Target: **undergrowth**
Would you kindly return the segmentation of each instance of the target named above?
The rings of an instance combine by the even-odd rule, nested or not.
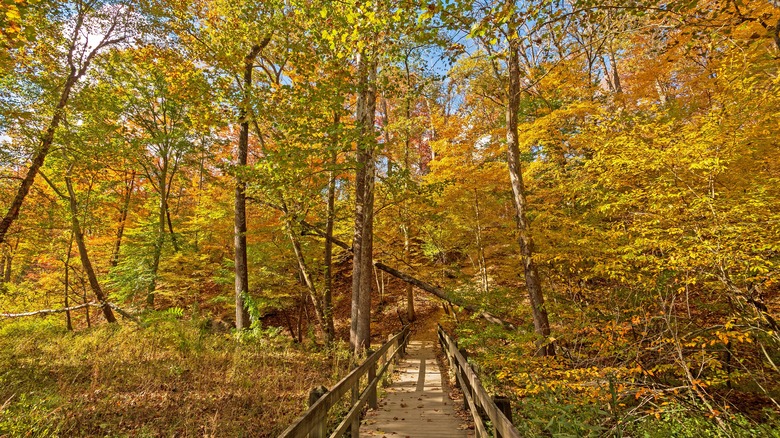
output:
[[[75,332],[66,332],[61,321],[55,318],[20,320],[0,324],[0,436],[192,436],[261,437],[277,435],[305,409],[308,390],[317,385],[329,386],[349,370],[350,360],[343,345],[326,351],[312,346],[294,344],[276,330],[256,328],[239,336],[234,333],[213,333],[203,321],[182,319],[175,311],[148,315],[143,328],[135,325],[103,325]]]
[[[477,371],[489,393],[507,396],[512,400],[513,422],[523,436],[576,437],[630,437],[653,438],[678,437],[684,438],[713,437],[780,437],[780,413],[769,404],[756,402],[740,410],[736,403],[724,404],[736,400],[759,396],[746,383],[738,387],[736,381],[727,398],[701,400],[695,388],[687,387],[672,376],[657,376],[652,380],[645,379],[646,375],[638,372],[630,361],[621,362],[613,358],[596,357],[588,362],[581,360],[576,362],[562,354],[552,357],[535,357],[538,340],[530,327],[508,331],[496,325],[486,325],[476,320],[460,321],[459,325],[447,324],[456,335],[459,347],[469,352],[469,360]],[[711,398],[727,389],[714,386],[706,388]]]

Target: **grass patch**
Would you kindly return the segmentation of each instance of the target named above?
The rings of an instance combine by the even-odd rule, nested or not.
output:
[[[199,322],[165,317],[155,319],[145,328],[129,325],[103,325],[74,333],[65,331],[55,318],[7,322],[0,329],[0,436],[198,436],[263,437],[277,435],[304,410],[308,391],[316,385],[329,386],[347,372],[350,362],[343,346],[327,351],[320,351],[293,344],[272,330],[258,330],[240,335],[208,332]]]

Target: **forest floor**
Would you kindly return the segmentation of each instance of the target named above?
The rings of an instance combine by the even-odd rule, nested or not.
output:
[[[314,331],[304,327],[301,343],[293,330],[264,321],[263,326],[238,335],[210,318],[174,312],[154,312],[144,317],[144,328],[129,322],[113,325],[99,323],[67,332],[62,315],[0,321],[0,437],[32,436],[191,437],[275,437],[305,410],[308,391],[318,385],[330,386],[352,369],[353,361],[344,338],[348,332],[348,301],[339,300],[336,307],[338,343],[326,348]],[[415,299],[418,318],[412,329],[413,341],[430,341],[431,352],[435,351],[435,324],[441,321],[450,332],[455,332],[482,370],[484,381],[492,392],[512,395],[526,391],[513,399],[516,425],[528,436],[536,436],[552,428],[558,432],[554,436],[598,436],[620,430],[611,421],[609,385],[590,386],[591,374],[585,374],[578,380],[560,359],[535,357],[507,345],[511,335],[462,317],[459,325],[443,314],[439,301],[420,294]],[[710,418],[691,416],[680,410],[681,418],[620,417],[619,424],[629,422],[625,436],[720,436]],[[376,297],[372,319],[373,345],[379,345],[402,326],[405,306],[401,291],[394,287],[383,299]],[[739,424],[733,427],[740,432],[723,436],[780,436],[770,422],[763,424]],[[554,389],[533,394],[517,384],[521,371],[539,383],[556,385]],[[440,401],[458,409],[459,403],[442,396]],[[420,358],[408,377],[420,374]],[[630,393],[618,402],[637,403]],[[578,392],[564,392],[557,388],[583,388]],[[446,386],[446,370],[442,370],[441,383]],[[425,359],[426,369],[436,361]]]
[[[309,390],[318,385],[330,386],[347,373],[353,362],[347,346],[349,305],[348,300],[338,300],[335,314],[339,342],[327,348],[314,329],[303,325],[300,343],[284,323],[275,324],[275,319],[286,320],[283,314],[263,321],[263,328],[237,335],[229,330],[229,324],[187,313],[155,312],[144,317],[144,327],[125,321],[114,326],[93,320],[92,327],[78,327],[72,332],[66,331],[63,315],[0,321],[0,436],[88,436],[267,437],[276,436],[304,411]],[[374,302],[375,315],[372,320],[373,344],[377,345],[401,328],[404,304],[396,291]],[[435,322],[441,309],[436,301],[417,297],[418,320]]]
[[[330,384],[345,374],[351,363],[344,346],[326,350],[294,343],[274,329],[239,336],[229,333],[214,333],[190,320],[163,319],[141,329],[133,325],[110,326],[105,324],[75,332],[67,332],[59,318],[5,322],[0,328],[0,436],[170,436],[187,437],[220,436],[241,437],[274,436],[290,423],[305,407],[304,401],[311,387]]]

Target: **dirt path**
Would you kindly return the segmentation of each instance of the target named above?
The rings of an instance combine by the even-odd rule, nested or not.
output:
[[[386,395],[379,401],[379,409],[368,413],[361,426],[360,437],[470,437],[467,427],[456,414],[453,405],[453,401],[449,399],[446,382],[442,382],[442,374],[436,358],[437,345],[435,327],[421,327],[415,340],[410,341],[407,350],[407,356],[399,362],[393,377],[394,382],[386,391]]]

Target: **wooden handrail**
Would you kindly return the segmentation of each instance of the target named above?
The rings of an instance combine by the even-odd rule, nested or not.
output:
[[[513,425],[510,418],[500,409],[484,389],[479,378],[467,361],[462,352],[458,348],[456,342],[438,325],[438,336],[443,350],[446,354],[452,370],[456,377],[456,380],[464,395],[465,402],[474,420],[477,438],[489,436],[480,411],[484,412],[490,420],[496,437],[507,438],[520,438],[520,433]]]
[[[333,386],[328,392],[323,395],[305,412],[282,433],[278,438],[319,438],[325,436],[325,425],[327,421],[328,412],[347,392],[352,391],[352,407],[347,415],[341,422],[331,437],[337,438],[351,427],[352,436],[356,437],[358,433],[360,412],[367,402],[376,408],[376,387],[382,376],[387,370],[391,362],[401,353],[405,351],[405,347],[408,341],[409,326],[405,326],[402,331],[391,338],[377,350],[371,354],[364,362]],[[390,349],[393,353],[386,358],[379,372],[375,372],[379,361]],[[369,377],[367,386],[359,392],[360,380],[367,373]]]

